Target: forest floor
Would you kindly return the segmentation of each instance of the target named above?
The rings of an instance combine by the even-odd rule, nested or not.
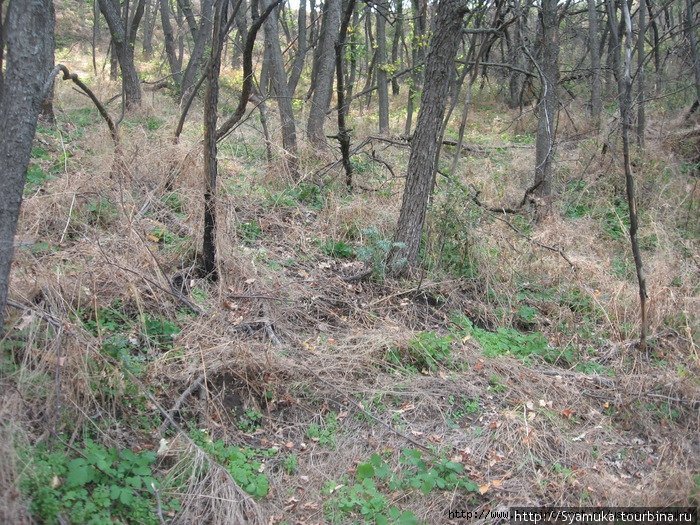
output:
[[[2,344],[0,474],[4,523],[61,515],[77,523],[110,507],[123,518],[142,523],[163,521],[237,523],[244,517],[266,523],[448,523],[448,510],[503,511],[512,505],[629,506],[698,505],[700,490],[700,360],[698,354],[698,178],[686,144],[677,139],[678,114],[666,99],[651,107],[646,152],[635,156],[643,252],[650,306],[650,346],[645,352],[636,348],[639,329],[636,280],[627,238],[623,175],[616,143],[614,107],[607,111],[602,133],[594,133],[574,102],[560,116],[553,214],[536,224],[527,208],[515,216],[492,212],[474,203],[473,195],[493,208],[516,205],[532,180],[535,117],[506,109],[489,86],[475,92],[465,140],[471,149],[460,158],[457,173],[447,173],[454,151],[445,146],[423,246],[424,273],[407,279],[389,278],[383,265],[397,217],[408,151],[397,137],[371,140],[353,158],[356,190],[347,192],[335,145],[320,153],[302,142],[300,183],[291,181],[280,156],[275,101],[267,103],[273,139],[269,163],[257,111],[221,144],[218,246],[220,280],[212,285],[192,272],[202,233],[201,107],[193,111],[178,145],[171,141],[179,109],[167,91],[146,92],[143,110],[126,116],[120,126],[126,174],[113,171],[114,151],[107,129],[88,99],[63,84],[56,87],[57,126],[39,125],[16,242],[8,333]],[[90,77],[89,55],[76,47],[56,58],[86,77],[104,101],[119,91],[118,84]],[[354,146],[376,133],[375,111],[359,99],[350,111]],[[403,90],[392,108],[392,129],[403,129]],[[235,91],[225,91],[222,111],[235,103]],[[224,84],[236,85],[235,74],[224,73]],[[369,279],[351,279],[369,268]],[[118,115],[118,99],[108,109]]]

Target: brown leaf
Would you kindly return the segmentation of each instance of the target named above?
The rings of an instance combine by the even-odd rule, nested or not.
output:
[[[572,409],[568,408],[561,410],[561,414],[564,418],[569,419],[576,413],[576,411]]]

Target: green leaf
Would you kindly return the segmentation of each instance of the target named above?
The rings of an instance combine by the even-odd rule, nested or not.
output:
[[[68,471],[66,479],[67,485],[70,487],[83,486],[93,479],[93,469],[86,462],[84,458],[77,458],[68,463]]]
[[[364,463],[359,465],[358,465],[356,474],[358,479],[361,480],[374,477],[375,473],[374,467],[369,463]]]

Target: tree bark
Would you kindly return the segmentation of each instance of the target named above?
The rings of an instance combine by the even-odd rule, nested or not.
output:
[[[379,134],[385,134],[389,132],[389,108],[387,74],[387,65],[386,27],[387,3],[383,0],[376,4],[377,55],[377,74],[376,74],[378,98],[379,126]]]
[[[330,105],[332,94],[335,59],[334,45],[337,38],[339,28],[341,4],[340,0],[326,0],[327,6],[320,46],[319,63],[316,79],[316,85],[312,99],[307,126],[307,134],[309,141],[319,147],[326,147],[327,143],[324,131],[326,113]]]
[[[160,4],[161,22],[163,33],[165,52],[168,62],[173,80],[176,85],[180,87],[182,79],[181,63],[178,59],[174,35],[170,18],[170,6],[168,0],[159,0]]]
[[[626,34],[626,41],[624,69],[619,58],[619,51],[615,52],[615,63],[618,68],[618,89],[621,125],[621,133],[623,145],[623,159],[630,224],[629,233],[638,282],[641,324],[640,335],[640,348],[645,350],[647,333],[647,310],[646,305],[647,297],[646,284],[640,250],[637,237],[638,229],[638,219],[636,199],[635,181],[631,163],[629,132],[632,122],[632,80],[631,76],[632,58],[632,23],[627,3],[621,1],[623,21]],[[618,31],[614,0],[606,0],[611,32],[610,44],[619,50],[621,43],[621,38]]]
[[[282,127],[282,136],[285,153],[285,161],[294,180],[299,179],[296,130],[293,111],[279,38],[277,19],[277,13],[273,12],[264,23],[265,44],[269,59],[270,76],[273,89],[278,105]],[[268,2],[264,2],[262,7],[266,8]]]
[[[125,106],[127,110],[133,110],[141,105],[142,96],[139,77],[135,66],[134,55],[134,44],[136,32],[143,12],[144,0],[139,0],[132,23],[123,20],[120,15],[118,7],[113,0],[99,0],[100,9],[107,22],[112,39],[113,50],[116,54],[122,74],[122,80],[125,97]]]
[[[197,29],[193,48],[182,78],[181,95],[181,101],[186,100],[189,95],[201,72],[202,59],[206,48],[210,41],[212,33],[212,24],[213,0],[202,0],[202,11],[200,19],[200,23]]]
[[[540,12],[539,35],[539,45],[541,52],[539,63],[536,64],[542,85],[539,107],[538,124],[536,139],[535,184],[537,187],[536,192],[544,201],[544,206],[540,211],[542,216],[549,213],[550,199],[552,188],[552,165],[555,143],[555,127],[557,108],[557,89],[559,73],[558,60],[559,47],[558,36],[559,19],[557,9],[558,4],[557,0],[542,0]]]
[[[146,60],[150,60],[153,54],[153,38],[159,7],[159,0],[147,0],[143,34],[142,50]]]
[[[0,157],[2,164],[3,190],[0,194],[0,333],[2,331],[9,287],[9,279],[13,255],[14,237],[18,220],[27,170],[38,117],[42,101],[45,82],[49,74],[54,50],[53,45],[54,23],[52,13],[52,0],[10,0],[4,27],[7,47],[6,67],[0,104]]]
[[[294,60],[289,74],[288,91],[290,97],[293,97],[299,80],[301,76],[308,47],[306,32],[306,0],[301,0],[299,5],[298,16],[297,48]]]
[[[589,38],[590,65],[592,72],[591,95],[591,115],[596,127],[598,127],[602,108],[601,87],[601,74],[599,48],[600,48],[600,40],[598,19],[598,15],[596,7],[596,0],[588,0]]]
[[[643,3],[638,10],[638,21],[637,54],[637,126],[636,133],[638,146],[644,149],[645,141],[646,116],[645,113],[645,74],[644,70],[645,56],[646,14],[646,9]]]
[[[217,153],[217,118],[219,87],[219,77],[221,65],[221,56],[224,37],[222,29],[225,24],[222,19],[225,12],[227,3],[222,0],[217,0],[214,12],[214,19],[211,25],[212,29],[210,64],[207,70],[207,84],[204,97],[204,167],[205,181],[204,204],[203,263],[203,270],[206,277],[213,281],[217,280],[218,276],[216,265],[216,197],[218,170]]]
[[[691,54],[691,58],[693,62],[693,70],[696,95],[696,101],[700,104],[700,53],[698,50],[697,37],[696,33],[697,29],[694,27],[693,6],[693,0],[686,0],[685,6],[686,8],[685,21],[687,36]]]
[[[427,27],[427,5],[425,0],[412,0],[412,7],[414,20],[414,24],[412,44],[412,62],[413,70],[410,77],[408,94],[406,123],[404,133],[406,137],[411,135],[414,102],[422,88],[423,67],[415,67],[425,62],[425,45],[424,40]]]
[[[399,66],[400,50],[400,46],[403,39],[403,0],[396,0],[395,4],[396,6],[396,14],[391,56],[392,58],[392,63],[395,68]],[[395,97],[400,94],[400,86],[397,78],[392,78],[392,93]],[[402,63],[399,67],[403,67]]]
[[[344,83],[345,77],[344,65],[345,59],[345,49],[344,49],[349,23],[354,11],[355,4],[355,0],[348,0],[346,8],[341,24],[338,40],[335,45],[336,88],[338,103],[337,111],[338,131],[337,137],[340,145],[342,161],[346,176],[346,186],[350,192],[352,189],[352,166],[350,162],[350,135],[346,125],[346,117],[349,107],[349,99],[346,100]]]
[[[395,238],[397,246],[390,255],[390,270],[394,273],[401,273],[406,267],[415,265],[418,260],[420,242],[426,213],[427,205],[434,181],[434,163],[439,148],[438,139],[448,97],[449,90],[454,68],[454,60],[461,40],[462,18],[466,12],[466,4],[464,0],[440,0],[437,9],[435,28],[431,40],[429,53],[426,62],[425,86],[423,92],[416,130],[412,140],[405,188]]]

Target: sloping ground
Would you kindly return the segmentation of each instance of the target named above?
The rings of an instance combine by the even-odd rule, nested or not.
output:
[[[474,184],[489,203],[517,202],[527,182],[531,157],[527,136],[502,133],[496,107],[475,115],[468,140],[500,146],[463,161],[461,178],[441,179],[431,210],[424,255],[430,270],[410,280],[385,279],[382,263],[400,202],[400,184],[377,158],[401,175],[406,150],[384,143],[354,158],[357,182],[368,189],[349,196],[335,179],[334,153],[303,152],[304,182],[292,185],[279,161],[266,162],[265,147],[252,118],[222,146],[218,242],[222,279],[213,285],[195,275],[195,254],[201,235],[201,177],[197,124],[190,124],[179,146],[169,141],[177,110],[166,96],[152,95],[153,106],[123,121],[125,176],[116,175],[107,130],[80,96],[59,88],[58,130],[39,130],[20,227],[12,287],[15,312],[3,350],[1,414],[3,421],[2,487],[6,519],[17,523],[29,511],[46,519],[56,501],[61,515],[75,521],[77,504],[95,500],[104,473],[109,479],[109,495],[125,517],[140,522],[131,493],[144,496],[151,521],[237,523],[245,519],[262,523],[448,522],[447,509],[502,510],[511,505],[697,505],[700,391],[694,314],[697,310],[697,189],[682,160],[650,147],[654,159],[642,160],[641,194],[654,341],[648,353],[636,350],[636,289],[626,253],[625,220],[614,156],[600,156],[596,137],[561,145],[558,214],[543,224],[489,213],[470,202]],[[85,439],[155,458],[124,475],[117,467],[133,459],[119,456],[113,473],[88,468],[94,454]],[[63,459],[43,460],[42,445],[62,449]],[[368,267],[374,271],[369,279],[354,279]],[[148,490],[151,473],[157,479],[156,490]],[[357,136],[365,130],[355,114]],[[96,86],[107,94],[114,86]]]

